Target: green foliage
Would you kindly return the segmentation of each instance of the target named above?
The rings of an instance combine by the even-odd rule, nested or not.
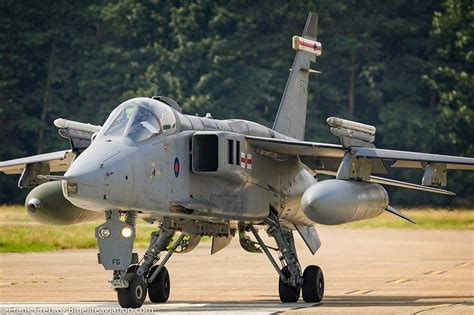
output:
[[[101,125],[112,109],[126,99],[138,96],[152,96],[155,81],[160,93],[175,98],[188,114],[212,112],[215,118],[244,118],[271,126],[275,116],[293,58],[290,42],[292,36],[301,33],[308,11],[316,11],[320,14],[318,39],[323,43],[323,55],[314,66],[323,73],[312,78],[308,103],[307,140],[337,142],[329,132],[325,119],[330,116],[339,116],[376,125],[378,147],[474,156],[473,53],[474,12],[472,1],[446,0],[442,3],[418,0],[383,2],[364,0],[276,1],[206,1],[94,1],[21,1],[5,0],[0,2],[0,160],[66,148],[67,143],[59,138],[52,123],[55,118],[62,117]],[[450,204],[454,201],[469,204],[474,202],[473,174],[450,172],[449,187],[460,194],[456,199],[397,190],[391,191],[395,203],[416,204],[425,203]],[[16,178],[0,175],[0,202],[22,202],[25,192],[19,194],[15,184]],[[420,182],[421,172],[394,172],[405,180]]]
[[[444,3],[442,10],[434,13],[433,26],[431,36],[434,47],[435,59],[431,65],[429,73],[423,77],[436,93],[439,116],[439,121],[443,129],[441,144],[461,149],[458,153],[472,156],[474,152],[474,109],[473,105],[474,93],[474,3],[470,1],[457,1],[449,0]]]

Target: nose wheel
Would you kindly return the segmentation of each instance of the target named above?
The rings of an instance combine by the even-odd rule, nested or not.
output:
[[[170,293],[170,279],[168,271],[164,266],[154,280],[149,284],[148,291],[148,295],[151,302],[156,303],[164,303],[168,300]],[[157,264],[150,269],[150,274],[153,274],[158,267]]]
[[[138,308],[142,306],[146,297],[147,293],[151,302],[156,303],[164,303],[168,300],[170,293],[170,279],[168,271],[164,266],[156,277],[148,286],[144,278],[136,273],[137,265],[131,265],[125,277],[129,284],[127,288],[116,289],[119,305],[124,308]],[[150,270],[149,274],[152,275],[159,265],[154,265]]]
[[[147,287],[144,278],[135,273],[127,273],[125,276],[125,280],[127,280],[129,284],[127,288],[123,288],[117,289],[117,295],[118,301],[120,306],[124,308],[138,308],[142,306],[146,297]]]

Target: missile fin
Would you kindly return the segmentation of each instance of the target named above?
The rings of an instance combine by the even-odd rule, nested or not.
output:
[[[414,224],[416,224],[416,222],[410,218],[394,208],[392,206],[388,205],[385,210],[389,212],[406,220]]]

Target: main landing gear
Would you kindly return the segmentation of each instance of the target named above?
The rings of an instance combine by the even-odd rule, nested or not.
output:
[[[303,301],[315,303],[322,301],[324,293],[324,279],[322,271],[318,266],[311,265],[305,268],[303,274],[298,260],[292,232],[281,227],[276,215],[272,215],[264,221],[269,226],[267,233],[274,238],[277,244],[279,253],[279,258],[283,266],[281,269],[270,253],[268,248],[260,237],[255,229],[252,225],[248,226],[279,275],[279,294],[281,302],[298,302],[302,290]]]

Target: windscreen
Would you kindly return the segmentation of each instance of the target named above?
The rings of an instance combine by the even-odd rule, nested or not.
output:
[[[171,108],[167,105],[156,100],[145,98],[135,98],[127,101],[118,106],[111,114],[105,123],[102,131],[98,134],[97,138],[112,136],[123,137],[127,137],[136,142],[144,141],[158,134],[170,135],[176,132],[176,118]]]
[[[137,142],[145,140],[150,138],[154,135],[161,133],[162,129],[160,123],[156,117],[149,111],[141,107],[139,107],[135,115],[132,123],[127,134],[130,139]]]
[[[125,106],[120,112],[108,129],[105,131],[104,136],[119,136],[123,135],[130,121],[134,115],[137,108],[136,106]]]

